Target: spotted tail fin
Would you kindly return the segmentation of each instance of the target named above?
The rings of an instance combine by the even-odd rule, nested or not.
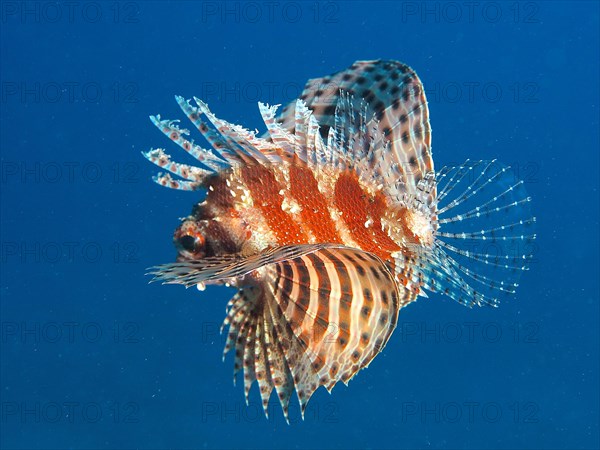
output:
[[[534,227],[536,219],[532,216],[530,208],[531,197],[526,192],[524,182],[516,179],[512,169],[495,161],[466,162],[462,165],[444,168],[437,173],[437,198],[432,219],[435,235],[434,245],[429,249],[416,250],[416,264],[421,267],[420,276],[426,289],[444,293],[465,306],[484,305],[496,306],[501,298],[515,293],[521,274],[529,269],[536,237]]]

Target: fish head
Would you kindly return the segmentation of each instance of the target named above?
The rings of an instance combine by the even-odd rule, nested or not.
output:
[[[197,260],[210,257],[239,253],[247,242],[250,234],[248,224],[241,220],[233,209],[223,207],[219,205],[212,205],[205,201],[196,205],[193,210],[191,215],[182,219],[180,224],[176,229],[173,236],[173,241],[178,253],[178,260]]]

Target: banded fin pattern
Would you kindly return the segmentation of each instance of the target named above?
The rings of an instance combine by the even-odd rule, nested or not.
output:
[[[188,139],[189,131],[178,126],[177,121],[161,120],[160,116],[152,117],[153,123],[167,136],[199,161],[206,169],[173,162],[163,149],[153,149],[143,154],[149,161],[185,180],[178,180],[163,172],[153,179],[163,186],[185,190],[197,190],[204,187],[204,182],[212,175],[218,174],[230,167],[245,167],[260,166],[269,168],[284,161],[305,165],[316,174],[324,170],[350,170],[358,175],[362,184],[370,187],[373,192],[381,191],[390,199],[400,202],[406,190],[404,183],[394,170],[390,170],[386,159],[390,145],[381,128],[375,122],[367,120],[367,105],[363,101],[360,113],[355,113],[353,109],[356,100],[348,94],[341,97],[338,103],[334,126],[330,129],[325,143],[319,133],[319,125],[313,112],[300,100],[296,101],[294,124],[295,133],[290,133],[275,120],[277,107],[259,103],[259,109],[268,130],[269,139],[259,137],[242,127],[217,118],[202,101],[195,99],[197,106],[193,106],[181,97],[176,97],[180,106],[213,147],[214,152],[204,149]],[[201,118],[206,116],[208,123]]]
[[[224,324],[230,327],[225,351],[235,348],[234,374],[243,366],[246,397],[253,382],[257,381],[266,414],[271,393],[275,389],[287,420],[290,398],[295,389],[303,413],[312,394],[319,386],[324,386],[330,391],[339,380],[347,383],[362,368],[367,366],[386,344],[396,325],[398,312],[406,300],[398,289],[393,274],[385,263],[372,254],[349,248],[328,248],[265,266],[259,283],[249,289],[245,288],[232,301]]]
[[[386,344],[396,325],[399,309],[414,298],[400,290],[390,267],[378,257],[370,253],[337,245],[303,246],[272,249],[269,253],[236,260],[192,261],[170,264],[154,272],[159,280],[188,286],[199,283],[213,283],[241,277],[252,272],[246,283],[228,304],[228,312],[223,325],[229,328],[224,354],[235,348],[234,377],[243,366],[246,400],[252,383],[257,380],[266,414],[271,393],[274,388],[287,419],[290,397],[295,389],[303,413],[310,397],[319,386],[324,386],[330,391],[338,381],[347,383],[360,369],[367,366]]]
[[[206,149],[201,147],[188,138],[190,134],[189,130],[179,127],[179,120],[163,120],[159,115],[150,117],[152,123],[170,139],[176,143],[206,168],[194,167],[179,163],[172,162],[169,155],[162,149],[152,149],[148,152],[142,152],[145,158],[154,164],[184,179],[175,181],[169,174],[160,173],[153,179],[157,183],[170,188],[186,190],[197,190],[203,187],[204,181],[210,176],[218,173],[230,167],[240,165],[267,164],[281,161],[278,155],[279,150],[272,142],[255,136],[254,132],[249,131],[238,125],[231,124],[214,116],[205,103],[195,97],[196,106],[192,106],[190,102],[179,96],[175,96],[179,105],[203,136],[211,145],[213,150]],[[207,118],[208,122],[202,120],[203,116]]]
[[[253,271],[266,265],[289,259],[296,258],[326,248],[344,247],[341,244],[317,244],[291,245],[270,248],[261,253],[245,256],[238,254],[228,254],[195,260],[190,259],[152,267],[148,273],[155,276],[153,281],[161,281],[165,284],[180,284],[189,287],[202,283],[208,283],[228,279],[240,278]]]

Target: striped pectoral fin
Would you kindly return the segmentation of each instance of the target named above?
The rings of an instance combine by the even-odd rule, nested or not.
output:
[[[330,390],[339,381],[347,382],[363,367],[367,365],[386,343],[395,327],[402,296],[393,274],[382,260],[374,255],[357,249],[345,248],[332,248],[319,251],[291,260],[278,263],[271,270],[273,297],[293,331],[295,336],[305,348],[304,363],[310,363],[315,375],[316,387],[324,385]]]
[[[294,258],[314,252],[324,248],[330,248],[343,247],[338,244],[302,244],[298,245],[289,245],[270,248],[260,253],[251,255],[231,254],[206,258],[199,260],[187,260],[151,267],[149,274],[154,275],[153,281],[161,281],[166,284],[181,284],[187,287],[199,284],[222,282],[229,279],[240,278],[264,266],[285,260]]]
[[[322,249],[293,258],[269,264],[261,270],[262,278],[255,290],[250,310],[238,308],[235,303],[230,307],[255,316],[256,328],[241,320],[229,320],[230,326],[236,328],[232,334],[246,347],[236,349],[236,355],[244,355],[246,389],[257,379],[265,409],[274,387],[287,417],[291,393],[295,388],[303,413],[310,398],[317,388],[324,385],[330,391],[338,381],[348,382],[360,369],[367,366],[385,345],[395,328],[399,309],[403,304],[407,291],[399,288],[387,264],[376,256],[356,249],[335,247]],[[242,336],[246,330],[256,330],[254,335]],[[250,361],[252,352],[247,349],[254,349],[254,360]]]

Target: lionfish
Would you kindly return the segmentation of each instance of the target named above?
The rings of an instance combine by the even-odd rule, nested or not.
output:
[[[228,304],[223,326],[229,326],[224,355],[230,350],[235,352],[234,377],[243,369],[246,403],[253,383],[257,380],[265,413],[274,388],[287,421],[291,396],[295,390],[303,416],[310,397],[322,385],[330,392],[339,380],[346,384],[384,348],[396,326],[400,309],[429,292],[440,293],[466,306],[497,305],[501,294],[514,294],[520,272],[527,270],[535,218],[530,215],[530,199],[510,168],[493,161],[475,161],[435,171],[431,149],[431,130],[425,91],[415,71],[398,61],[358,61],[344,71],[308,81],[300,98],[277,113],[278,106],[258,105],[267,130],[263,136],[215,117],[204,102],[195,98],[195,105],[178,96],[177,103],[213,149],[205,149],[188,139],[189,131],[178,126],[178,121],[150,117],[155,126],[203,165],[199,167],[173,162],[164,149],[152,149],[143,156],[167,171],[154,177],[159,185],[186,191],[206,190],[206,196],[173,233],[178,253],[177,262],[153,268],[156,280],[204,289],[207,284],[222,284],[239,289]]]

